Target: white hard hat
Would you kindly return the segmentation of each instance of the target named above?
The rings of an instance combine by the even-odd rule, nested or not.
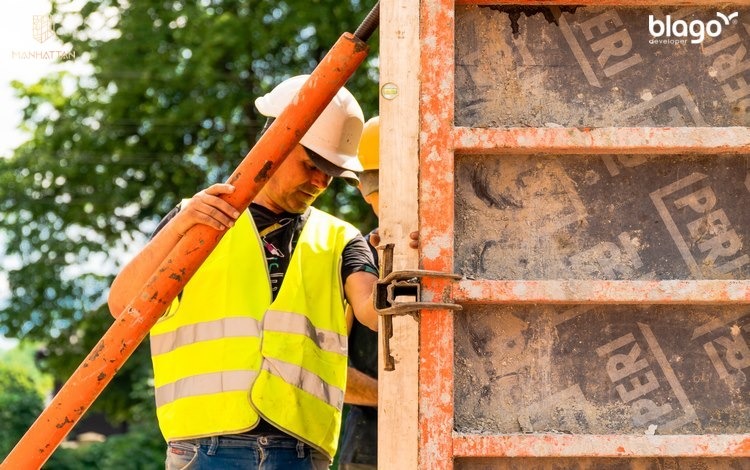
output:
[[[320,170],[331,176],[340,176],[356,183],[357,177],[356,172],[364,171],[357,157],[357,149],[363,126],[364,119],[362,111],[354,96],[343,86],[300,141],[301,145],[312,151],[311,157]],[[309,77],[309,75],[298,75],[282,82],[270,92],[255,100],[255,105],[261,114],[267,117],[278,117],[295,96]]]

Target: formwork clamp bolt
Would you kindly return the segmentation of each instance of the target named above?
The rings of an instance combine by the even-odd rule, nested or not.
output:
[[[410,270],[392,271],[393,249],[394,244],[388,244],[383,247],[383,254],[381,258],[380,277],[376,285],[374,299],[374,307],[383,320],[381,335],[384,366],[385,371],[395,370],[395,361],[390,352],[390,339],[393,335],[392,316],[408,314],[427,309],[451,310],[456,311],[463,310],[460,305],[450,302],[442,302],[422,301],[421,296],[421,287],[420,280],[424,278],[438,278],[456,280],[462,279],[461,275],[439,271],[421,270]]]

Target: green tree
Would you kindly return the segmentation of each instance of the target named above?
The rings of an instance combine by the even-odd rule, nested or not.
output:
[[[7,351],[0,351],[0,363],[10,367],[22,370],[31,380],[34,384],[38,392],[43,396],[47,396],[52,391],[53,385],[52,377],[41,372],[38,367],[36,358],[38,357],[40,349],[38,345],[25,343],[20,343]]]
[[[19,267],[8,271],[11,299],[0,307],[0,334],[45,343],[48,352],[41,366],[65,381],[112,322],[106,306],[107,289],[128,251],[141,244],[157,222],[179,200],[212,183],[224,180],[252,145],[263,122],[254,109],[253,100],[290,75],[310,72],[343,31],[354,31],[373,4],[356,0],[272,0],[131,1],[103,0],[86,2],[79,12],[69,12],[70,1],[55,0],[51,16],[56,25],[79,25],[55,30],[60,38],[71,46],[76,60],[89,64],[92,74],[81,77],[59,72],[30,85],[15,83],[18,95],[26,101],[23,125],[31,134],[30,140],[17,148],[10,159],[0,161],[0,240],[5,239],[5,255],[18,260]],[[148,350],[141,346],[94,405],[117,420],[129,420],[145,398],[140,391],[150,376]],[[318,204],[368,229],[375,219],[353,189],[336,183]],[[361,102],[367,117],[377,110],[377,37],[372,37],[370,58],[347,84]]]
[[[0,462],[9,453],[43,409],[43,398],[32,378],[24,369],[0,363],[0,424]]]

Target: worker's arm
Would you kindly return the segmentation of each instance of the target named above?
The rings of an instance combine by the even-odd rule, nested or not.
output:
[[[377,407],[378,385],[377,379],[371,377],[355,368],[350,366],[348,370],[347,382],[344,400],[347,404]],[[353,312],[351,305],[347,305],[346,313],[347,327],[348,334],[351,334],[351,330],[353,323]]]
[[[361,271],[350,274],[346,279],[344,288],[346,299],[351,306],[358,321],[372,330],[377,332],[378,326],[378,314],[374,307],[373,297],[375,288],[378,278],[374,274],[364,271]]]
[[[197,224],[205,224],[217,230],[225,230],[233,225],[239,214],[237,210],[218,196],[234,192],[234,186],[227,184],[215,184],[193,196],[190,200],[183,204],[180,210],[118,274],[111,287],[108,299],[110,313],[116,318],[143,288],[159,266],[184,234],[193,226]]]
[[[356,405],[376,407],[378,398],[378,384],[377,380],[358,370],[349,366],[347,373],[348,373],[344,401],[349,404]]]
[[[374,303],[373,299],[375,287],[378,279],[375,275],[366,271],[360,271],[349,275],[346,279],[344,288],[347,301],[353,309],[356,317],[361,323],[374,331],[377,331],[378,325],[378,314],[374,307]],[[419,232],[415,231],[410,234],[410,241],[409,246],[415,249],[419,247]],[[376,247],[379,242],[379,236],[375,230],[374,236],[370,233],[370,244]]]

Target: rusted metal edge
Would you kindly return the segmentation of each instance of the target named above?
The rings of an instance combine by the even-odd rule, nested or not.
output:
[[[746,304],[750,303],[750,280],[662,280],[658,281],[614,280],[463,280],[453,284],[452,299],[459,303],[565,303],[610,304],[620,303],[631,304],[720,304],[733,303]]]
[[[419,185],[420,268],[445,272],[452,272],[454,252],[453,242],[454,224],[454,166],[452,144],[452,131],[454,119],[454,4],[453,0],[420,1],[419,32],[420,36]],[[434,470],[449,470],[453,468],[452,452],[454,364],[453,315],[444,310],[426,310],[421,313],[419,324],[419,365],[418,376],[419,400],[418,404],[419,438],[418,468]],[[446,280],[426,279],[422,287],[425,300],[434,301],[442,298],[451,284]]]
[[[625,7],[640,6],[715,6],[719,5],[724,6],[730,6],[732,5],[743,6],[747,5],[746,0],[724,0],[720,1],[712,0],[672,0],[668,1],[650,0],[577,0],[573,2],[570,0],[456,0],[455,5],[514,5],[518,6],[567,5],[575,4],[577,6],[621,6]]]
[[[611,435],[569,434],[535,434],[481,435],[453,433],[453,455],[461,457],[653,457],[750,457],[750,434],[712,435]]]
[[[625,127],[609,128],[476,128],[456,127],[453,131],[453,147],[457,153],[511,153],[515,154],[548,152],[562,154],[640,153],[657,154],[671,154],[685,152],[700,152],[704,154],[737,153],[750,151],[750,127],[671,127],[629,128]]]

